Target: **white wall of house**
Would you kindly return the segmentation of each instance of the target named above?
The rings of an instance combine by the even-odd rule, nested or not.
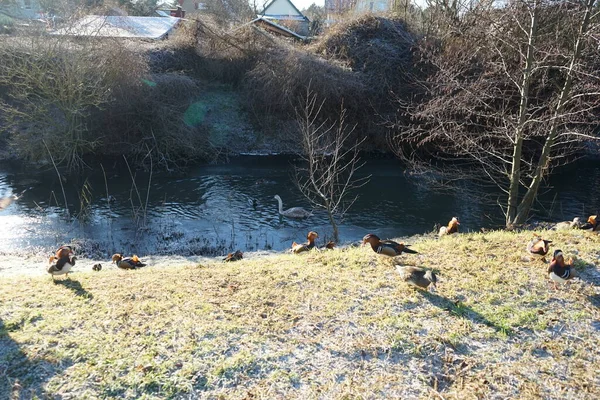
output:
[[[288,0],[276,0],[272,3],[264,10],[263,15],[288,15],[301,16],[302,14],[297,11],[290,3]]]
[[[0,6],[0,10],[4,10],[7,14],[16,18],[33,19],[40,18],[41,8],[40,3],[36,0],[16,0],[15,3],[4,7]]]
[[[387,12],[390,8],[390,2],[387,0],[358,0],[356,6],[356,12],[362,13],[365,12]]]

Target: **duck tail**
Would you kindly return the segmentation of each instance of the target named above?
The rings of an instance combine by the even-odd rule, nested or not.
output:
[[[418,252],[409,248],[408,245],[404,245],[404,247],[402,251],[403,252],[410,254],[419,254]]]

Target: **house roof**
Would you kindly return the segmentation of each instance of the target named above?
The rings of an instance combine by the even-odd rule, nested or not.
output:
[[[295,17],[299,16],[301,20],[302,19],[308,20],[308,18],[302,14],[298,8],[293,4],[291,0],[271,0],[265,7],[262,12],[260,16],[273,17]],[[295,15],[292,13],[281,11],[282,7],[284,8],[287,6],[291,7],[292,11],[295,11]]]
[[[171,17],[145,17],[88,15],[79,20],[73,25],[67,28],[60,29],[51,33],[55,35],[74,36],[107,37],[134,38],[153,39],[161,39],[171,31],[179,22],[181,18]]]
[[[251,21],[253,24],[261,26],[268,31],[277,33],[287,37],[293,37],[300,40],[306,40],[306,37],[298,34],[295,32],[268,19],[263,17],[259,17]]]

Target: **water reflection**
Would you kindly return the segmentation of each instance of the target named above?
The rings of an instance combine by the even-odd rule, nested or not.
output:
[[[27,190],[24,195],[0,213],[0,251],[7,252],[19,249],[49,248],[76,238],[88,239],[97,243],[106,257],[114,252],[135,252],[139,254],[173,253],[186,254],[223,253],[232,249],[251,250],[270,248],[277,250],[288,248],[292,240],[302,240],[308,230],[317,230],[323,240],[327,240],[330,232],[324,212],[316,209],[312,216],[302,221],[282,219],[277,212],[277,203],[273,196],[279,193],[286,208],[297,206],[311,208],[292,183],[292,159],[283,157],[240,157],[226,165],[200,166],[182,174],[155,174],[148,192],[148,173],[136,172],[137,192],[126,169],[117,167],[107,172],[108,195],[116,201],[107,202],[107,190],[101,170],[85,171],[81,177],[64,182],[68,206],[73,215],[78,216],[80,204],[79,195],[84,182],[88,179],[92,200],[84,222],[74,218],[69,221],[64,219],[64,201],[58,179],[52,170],[36,172],[10,167],[0,167],[0,198]],[[371,181],[361,189],[360,198],[343,219],[340,231],[343,242],[356,241],[366,233],[373,232],[382,237],[397,237],[432,231],[435,223],[446,223],[453,215],[460,217],[462,230],[476,230],[502,224],[502,215],[492,192],[485,202],[459,191],[441,193],[426,184],[417,185],[407,179],[396,160],[370,160],[360,173],[372,175]],[[593,163],[580,163],[574,168],[566,169],[552,179],[553,189],[541,196],[536,218],[544,220],[563,220],[592,213],[600,195],[600,169]]]

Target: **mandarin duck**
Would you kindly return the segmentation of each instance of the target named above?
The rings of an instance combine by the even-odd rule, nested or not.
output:
[[[128,257],[124,258],[121,254],[114,254],[112,257],[112,262],[116,264],[118,268],[123,269],[129,270],[139,268],[146,266],[147,265],[141,262],[137,255],[133,255],[132,257]]]
[[[581,228],[581,229],[591,231],[597,232],[600,231],[600,220],[597,219],[598,215],[590,215],[588,219],[586,224],[584,224]]]
[[[239,250],[238,250],[234,253],[229,253],[224,259],[223,257],[223,261],[227,262],[231,262],[238,261],[243,259],[243,252],[242,252]]]
[[[58,259],[65,257],[67,257],[74,254],[74,249],[72,246],[68,245],[63,245],[58,248],[55,253],[55,257]]]
[[[527,245],[527,252],[531,255],[542,260],[542,261],[546,262],[545,256],[548,254],[549,248],[552,241],[543,239],[539,236],[536,235]]]
[[[303,252],[312,250],[315,246],[315,239],[318,238],[318,233],[314,232],[315,231],[310,231],[307,235],[307,242],[302,244],[299,244],[295,242],[292,243],[292,252],[297,254]]]
[[[335,242],[331,241],[329,241],[329,242],[320,248],[323,250],[331,250],[335,248]]]
[[[71,254],[59,258],[55,256],[51,256],[49,259],[49,263],[47,268],[47,272],[51,274],[53,281],[56,275],[61,275],[65,274],[67,278],[69,273],[75,264],[76,258],[71,252]]]
[[[380,238],[373,234],[368,234],[362,238],[362,245],[370,244],[374,252],[388,256],[393,257],[397,256],[403,253],[417,254],[419,253],[407,247],[410,246],[403,243],[399,243],[389,240],[380,241]]]
[[[460,224],[457,217],[453,217],[449,222],[447,226],[445,226],[441,227],[439,231],[438,236],[441,237],[445,235],[450,235],[456,233],[458,233],[458,227]]]
[[[557,283],[565,283],[570,280],[577,276],[576,272],[573,268],[573,261],[571,258],[568,263],[565,262],[563,252],[560,250],[555,250],[552,261],[549,266],[547,271],[550,279],[554,282],[554,288],[558,289]]]

